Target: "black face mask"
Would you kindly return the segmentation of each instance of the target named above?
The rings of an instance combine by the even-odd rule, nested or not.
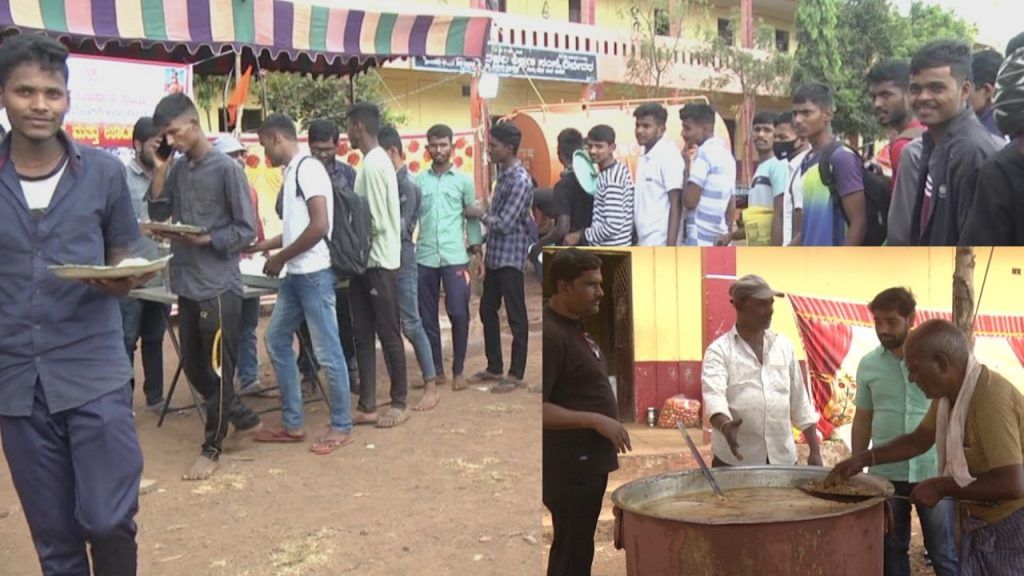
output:
[[[774,155],[781,160],[787,160],[793,157],[796,150],[796,140],[791,141],[776,141],[773,146]]]

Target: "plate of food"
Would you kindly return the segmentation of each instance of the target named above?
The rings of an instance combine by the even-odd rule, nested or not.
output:
[[[123,260],[116,266],[74,265],[64,265],[50,266],[49,268],[58,278],[73,280],[102,279],[118,279],[134,277],[161,271],[166,267],[172,256],[169,255],[155,260],[150,260],[143,258],[127,258]]]
[[[140,224],[141,229],[156,232],[164,232],[181,234],[200,235],[208,232],[205,228],[178,223],[170,223],[149,222]]]

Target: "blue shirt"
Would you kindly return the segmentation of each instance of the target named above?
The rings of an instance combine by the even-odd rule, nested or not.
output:
[[[492,270],[509,267],[521,270],[525,264],[530,241],[530,212],[533,199],[533,187],[531,177],[521,163],[517,161],[511,166],[500,172],[489,212],[482,219],[482,223],[487,227],[485,261],[486,268]]]
[[[131,370],[125,349],[118,300],[79,281],[60,280],[49,271],[49,266],[61,264],[104,265],[110,249],[129,249],[140,236],[127,185],[124,165],[113,155],[95,148],[74,145],[62,131],[58,136],[67,149],[68,163],[46,212],[34,217],[27,205],[18,175],[9,157],[10,138],[0,144],[0,344],[0,416],[30,416],[36,382],[41,384],[51,414],[73,409],[124,386],[131,379]]]

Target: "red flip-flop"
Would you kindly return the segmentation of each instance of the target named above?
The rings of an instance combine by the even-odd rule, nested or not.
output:
[[[344,447],[352,443],[354,439],[350,433],[348,436],[338,439],[327,439],[326,437],[322,437],[315,442],[310,448],[311,452],[318,455],[327,455],[331,453],[336,449]]]
[[[270,430],[265,429],[254,435],[253,440],[257,442],[270,443],[296,443],[303,442],[306,438],[306,433],[295,434],[284,429]]]

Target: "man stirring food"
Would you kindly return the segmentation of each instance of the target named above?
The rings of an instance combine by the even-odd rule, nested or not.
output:
[[[802,379],[792,345],[784,336],[770,331],[774,299],[783,295],[772,290],[764,279],[755,275],[746,275],[730,286],[730,297],[736,312],[736,323],[731,330],[714,341],[705,352],[702,373],[702,386],[705,409],[713,428],[713,467],[763,464],[792,465],[798,461],[791,426],[801,429],[810,449],[808,460],[809,465],[821,465],[820,449],[816,433],[817,415]]]
[[[961,501],[960,544],[960,576],[989,575],[1018,575],[1024,573],[1024,549],[1019,545],[1024,539],[1024,452],[1021,447],[1024,434],[1024,396],[1011,383],[975,360],[964,333],[945,320],[930,320],[920,325],[906,340],[904,354],[909,380],[915,383],[933,403],[917,429],[883,445],[859,452],[836,466],[826,480],[826,487],[835,486],[861,471],[864,467],[908,460],[924,453],[936,444],[940,475],[919,482],[909,496],[913,504],[931,507],[948,496]]]

